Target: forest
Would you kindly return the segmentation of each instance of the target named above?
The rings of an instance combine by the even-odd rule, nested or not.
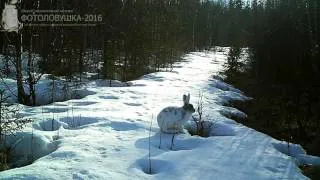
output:
[[[70,9],[79,14],[101,14],[104,20],[93,26],[70,27],[48,26],[44,27],[30,26],[25,26],[17,32],[0,31],[0,52],[3,56],[1,64],[1,76],[6,77],[13,73],[17,81],[18,99],[20,103],[28,105],[36,105],[34,87],[41,74],[51,74],[55,76],[62,76],[72,81],[74,77],[81,77],[84,72],[97,73],[99,77],[124,81],[132,80],[150,72],[163,71],[170,71],[174,62],[178,61],[180,56],[184,53],[209,49],[215,46],[225,46],[232,47],[223,74],[227,76],[227,81],[254,98],[251,102],[243,104],[234,103],[250,115],[246,125],[256,128],[273,136],[294,142],[304,144],[311,153],[319,155],[320,151],[316,144],[320,144],[320,80],[320,2],[316,0],[277,0],[253,1],[233,0],[226,1],[191,0],[74,0],[70,1],[56,0],[26,0],[15,5],[20,9],[31,10]],[[27,54],[27,78],[22,75],[22,54]],[[248,48],[248,56],[243,60],[240,55],[244,48]],[[1,0],[1,10],[6,5],[11,0]],[[8,68],[10,63],[14,64],[15,72]],[[24,81],[29,85],[28,92],[23,86]],[[40,57],[39,62],[34,63],[35,55]]]

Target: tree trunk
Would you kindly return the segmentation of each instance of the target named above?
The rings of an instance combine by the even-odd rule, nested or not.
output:
[[[303,140],[305,140],[307,135],[306,134],[305,128],[302,120],[301,109],[303,107],[300,107],[301,97],[303,93],[304,92],[298,91],[297,97],[296,100],[296,108],[297,118],[297,122],[296,120],[298,127],[298,137],[300,141]]]
[[[16,68],[16,76],[17,82],[18,98],[18,102],[22,104],[27,105],[29,104],[28,96],[25,92],[23,85],[23,81],[22,66],[22,56],[21,58],[22,50],[22,37],[21,33],[18,33],[16,36],[15,51],[16,49],[16,64],[15,62]]]
[[[84,31],[84,37],[81,52],[80,50],[80,55],[81,57],[79,59],[79,68],[80,82],[82,82],[82,75],[84,68],[83,70],[84,66],[84,60],[86,52],[87,43],[88,31],[86,26],[83,31]]]
[[[34,70],[33,71],[34,66],[32,60],[33,62],[32,52],[33,36],[31,33],[30,42],[28,53],[28,64],[27,62],[28,70],[27,68],[28,74],[28,81],[30,97],[30,105],[35,106],[36,104],[36,100],[35,83],[35,78],[33,74]]]
[[[0,90],[0,143],[2,140],[3,133],[2,130],[2,109],[3,97],[4,91],[2,90]]]

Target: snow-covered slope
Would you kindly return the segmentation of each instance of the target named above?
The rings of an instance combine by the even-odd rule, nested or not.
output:
[[[307,163],[309,158],[299,145],[291,145],[288,152],[287,145],[261,133],[237,123],[220,114],[233,113],[243,116],[238,110],[221,106],[226,102],[233,99],[242,100],[247,99],[241,92],[222,82],[212,80],[211,76],[221,70],[222,64],[226,59],[227,48],[220,52],[199,52],[186,55],[183,62],[175,64],[173,72],[162,72],[146,75],[140,79],[132,82],[133,86],[112,88],[104,86],[103,83],[92,83],[88,90],[93,93],[83,99],[56,103],[52,105],[32,108],[27,106],[22,114],[37,120],[32,127],[28,127],[26,131],[33,131],[33,135],[38,138],[30,138],[30,133],[24,133],[23,142],[33,142],[31,147],[25,144],[16,149],[37,149],[36,153],[30,150],[28,158],[33,157],[38,154],[46,155],[39,159],[29,166],[0,172],[0,179],[307,179],[300,171],[297,165],[301,156]],[[155,118],[158,112],[164,107],[174,105],[182,105],[182,93],[191,93],[191,102],[196,106],[200,90],[204,94],[205,112],[209,119],[215,123],[209,138],[205,138],[183,134],[176,135],[172,146],[172,134],[160,134]],[[151,153],[151,174],[148,174],[150,165],[149,156],[149,141]],[[153,123],[151,133],[149,129],[151,119]],[[319,158],[313,157],[313,162],[319,162]],[[289,153],[298,159],[289,157]]]

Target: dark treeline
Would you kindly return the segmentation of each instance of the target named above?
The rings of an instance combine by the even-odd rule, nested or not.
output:
[[[77,14],[88,14],[101,15],[103,22],[97,22],[97,26],[79,27],[30,27],[26,26],[22,29],[23,49],[29,52],[40,54],[42,58],[40,69],[44,72],[58,75],[71,76],[75,73],[82,73],[90,67],[97,71],[99,62],[104,65],[100,72],[105,78],[112,79],[117,78],[125,81],[133,79],[146,73],[169,67],[182,53],[194,50],[207,48],[217,44],[224,45],[230,45],[237,37],[239,42],[246,42],[238,36],[234,36],[238,29],[239,25],[244,26],[247,22],[243,16],[249,13],[249,4],[246,11],[239,11],[243,6],[242,2],[238,1],[229,7],[221,2],[193,0],[163,0],[159,1],[151,0],[123,0],[76,0],[72,1],[52,0],[32,0],[23,1],[19,8],[24,10],[37,9],[43,10],[50,9],[61,9],[72,10]],[[2,53],[8,52],[8,45],[20,39],[2,32],[0,38],[3,45]],[[238,19],[231,23],[230,19]],[[93,54],[101,55],[93,58]]]
[[[246,40],[250,55],[248,60],[249,66],[245,66],[239,59],[241,51],[239,50],[239,46],[235,46],[231,49],[226,71],[229,76],[228,80],[236,85],[255,98],[255,100],[247,104],[239,106],[249,112],[249,119],[246,123],[255,128],[279,138],[303,144],[311,154],[320,154],[319,144],[320,140],[320,52],[319,43],[320,45],[320,2],[317,0],[266,0],[263,4],[253,0],[250,12],[250,25],[246,28],[247,33],[242,35],[246,36]]]
[[[268,127],[275,127],[286,134],[290,140],[306,145],[312,153],[320,154],[320,150],[318,145],[320,141],[319,137],[320,133],[320,49],[320,2],[317,0],[308,0],[304,1],[298,0],[277,0],[268,0],[264,7],[256,3],[253,6],[254,19],[253,20],[253,31],[249,45],[252,55],[252,74],[256,81],[255,85],[259,90],[258,96],[266,103],[265,112],[272,114],[273,118],[266,122]]]

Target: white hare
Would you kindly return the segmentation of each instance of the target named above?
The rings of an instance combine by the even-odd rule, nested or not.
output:
[[[183,127],[186,122],[190,119],[195,110],[192,104],[189,104],[190,98],[190,94],[187,95],[189,96],[183,95],[183,99],[184,105],[181,107],[167,107],[162,110],[158,115],[157,117],[158,127],[159,125],[161,131],[165,133],[182,133],[184,132]]]

